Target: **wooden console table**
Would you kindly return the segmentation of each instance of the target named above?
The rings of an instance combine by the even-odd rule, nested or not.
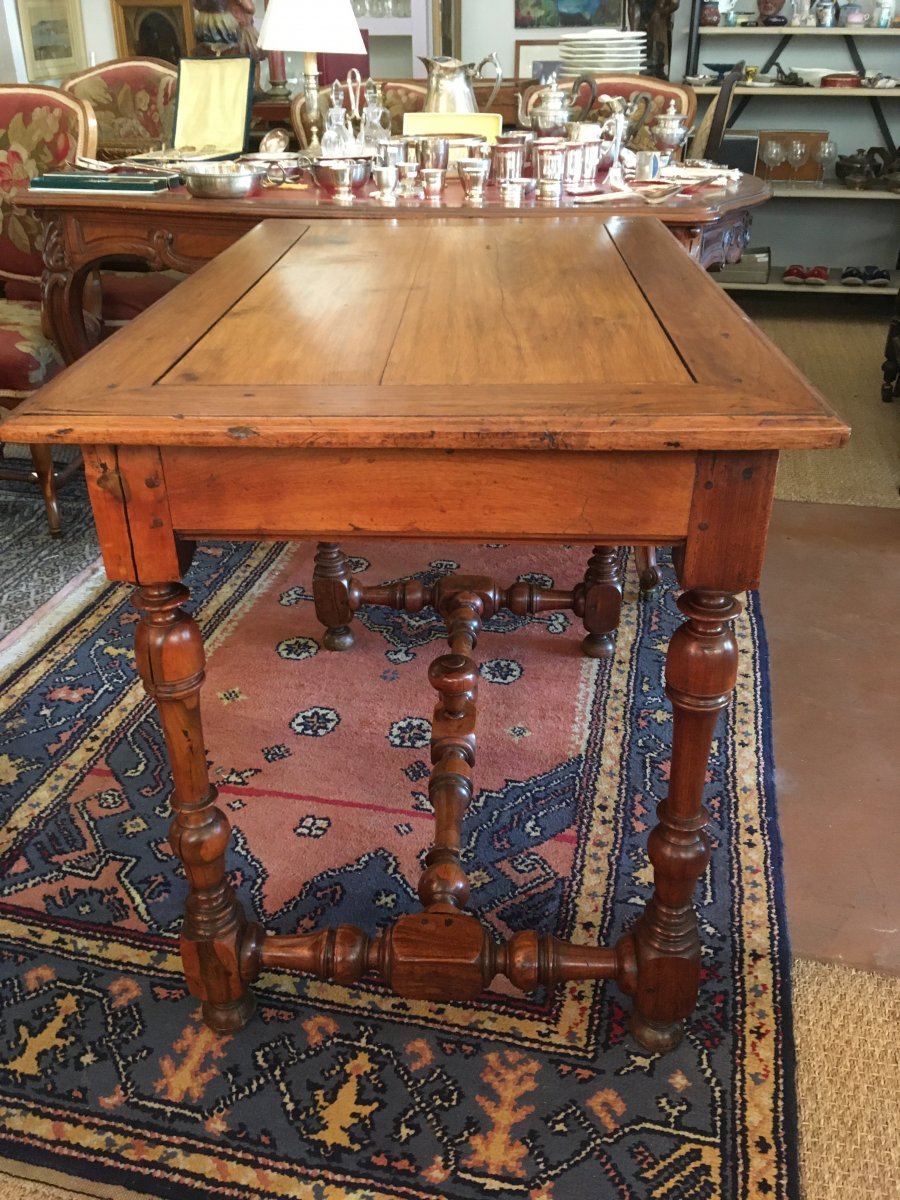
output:
[[[180,942],[186,975],[212,1029],[236,1031],[253,1013],[252,983],[262,968],[291,968],[347,986],[370,973],[410,998],[471,1000],[500,971],[525,990],[576,979],[609,978],[634,999],[633,1033],[654,1051],[673,1047],[699,993],[700,939],[691,897],[710,855],[702,797],[711,738],[736,681],[735,595],[759,582],[779,449],[837,447],[848,437],[847,427],[655,220],[545,221],[540,239],[528,218],[412,222],[266,221],[12,414],[1,430],[11,441],[81,444],[108,576],[136,584],[138,668],[160,711],[174,777],[172,843],[191,885]],[[321,538],[313,581],[316,610],[333,651],[351,648],[353,612],[362,604],[435,605],[447,625],[449,651],[430,664],[429,681],[436,691],[429,795],[435,811],[435,840],[418,888],[423,909],[373,936],[350,925],[276,937],[248,919],[223,870],[230,828],[208,779],[198,700],[205,669],[201,641],[180,580],[200,538]],[[648,843],[656,891],[638,922],[610,948],[574,944],[526,930],[499,944],[466,908],[468,886],[459,856],[461,825],[475,786],[475,646],[483,621],[504,605],[521,614],[568,608],[585,622],[588,650],[615,631],[622,597],[618,545],[674,543],[684,619],[668,650],[666,681],[675,720],[670,785]],[[594,548],[583,578],[566,591],[455,574],[434,585],[366,587],[352,577],[340,542],[354,537],[581,540]]]
[[[735,189],[706,197],[679,198],[664,206],[650,207],[630,199],[598,206],[575,206],[567,200],[560,208],[532,203],[521,209],[506,209],[494,199],[481,209],[464,206],[460,187],[455,181],[447,187],[447,207],[403,204],[387,207],[364,197],[345,207],[325,197],[314,185],[288,189],[267,188],[260,196],[236,200],[201,200],[181,189],[162,195],[115,197],[111,196],[31,194],[27,200],[44,221],[44,275],[43,298],[49,331],[69,363],[75,360],[93,344],[85,328],[81,299],[88,274],[106,260],[128,256],[141,259],[155,270],[172,269],[191,273],[234,242],[264,218],[392,220],[430,221],[448,213],[472,220],[488,214],[540,221],[542,228],[555,219],[594,221],[615,213],[661,219],[695,259],[707,268],[739,260],[749,235],[749,211],[772,195],[768,183],[746,175]]]

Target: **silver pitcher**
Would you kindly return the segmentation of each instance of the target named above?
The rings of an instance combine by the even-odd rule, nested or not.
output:
[[[473,84],[485,66],[490,63],[496,69],[496,81],[486,105],[486,111],[490,110],[502,83],[502,69],[496,52],[492,52],[476,64],[465,64],[455,58],[444,56],[419,58],[427,70],[427,89],[423,110],[427,112],[448,113],[474,113],[478,111],[478,107]]]

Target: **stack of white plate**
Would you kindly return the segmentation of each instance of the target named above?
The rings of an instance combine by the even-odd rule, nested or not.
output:
[[[595,74],[614,73],[638,74],[646,67],[646,33],[608,29],[592,29],[579,33],[562,35],[560,39],[559,57],[567,74],[591,73]]]

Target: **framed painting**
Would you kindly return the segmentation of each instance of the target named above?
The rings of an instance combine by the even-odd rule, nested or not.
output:
[[[195,49],[192,0],[111,0],[111,5],[118,57],[146,56],[164,60],[175,65]]]
[[[538,64],[550,62],[558,64],[559,56],[559,44],[558,39],[549,40],[537,39],[521,39],[515,41],[515,79],[534,79],[536,68],[540,71]]]
[[[84,69],[88,65],[80,4],[79,0],[17,0],[18,13],[28,79],[33,82],[57,79]]]
[[[623,0],[515,0],[515,26],[522,29],[552,27],[602,27],[621,28],[623,16]]]

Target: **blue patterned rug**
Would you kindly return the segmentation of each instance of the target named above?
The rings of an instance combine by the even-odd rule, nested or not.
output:
[[[643,1052],[626,1034],[627,1005],[613,984],[583,983],[525,997],[508,986],[468,1005],[404,1002],[373,983],[352,990],[271,971],[255,985],[260,1009],[244,1031],[222,1039],[206,1030],[181,977],[176,934],[186,885],[167,844],[167,777],[159,727],[134,673],[129,590],[93,580],[0,661],[0,1157],[89,1191],[116,1184],[152,1197],[307,1198],[311,1200],[507,1200],[798,1200],[788,962],[770,748],[765,639],[755,596],[735,625],[741,657],[738,691],[718,730],[706,791],[714,853],[696,896],[704,951],[700,1000],[680,1048],[663,1057]],[[435,617],[370,610],[350,655],[323,652],[311,602],[311,546],[203,546],[188,580],[211,659],[203,698],[211,772],[235,832],[228,868],[246,907],[269,930],[285,933],[348,920],[370,932],[416,906],[415,883],[430,824],[425,782],[431,696],[424,667],[444,647]],[[525,926],[580,941],[611,944],[634,918],[651,890],[645,839],[668,774],[672,722],[661,678],[665,645],[679,620],[669,568],[658,599],[641,602],[630,579],[614,660],[603,663],[581,657],[579,622],[564,614],[490,621],[480,642],[478,795],[465,827],[464,860],[473,885],[470,906],[500,938]],[[570,587],[584,572],[585,547],[454,546],[347,546],[367,581],[464,569]]]

